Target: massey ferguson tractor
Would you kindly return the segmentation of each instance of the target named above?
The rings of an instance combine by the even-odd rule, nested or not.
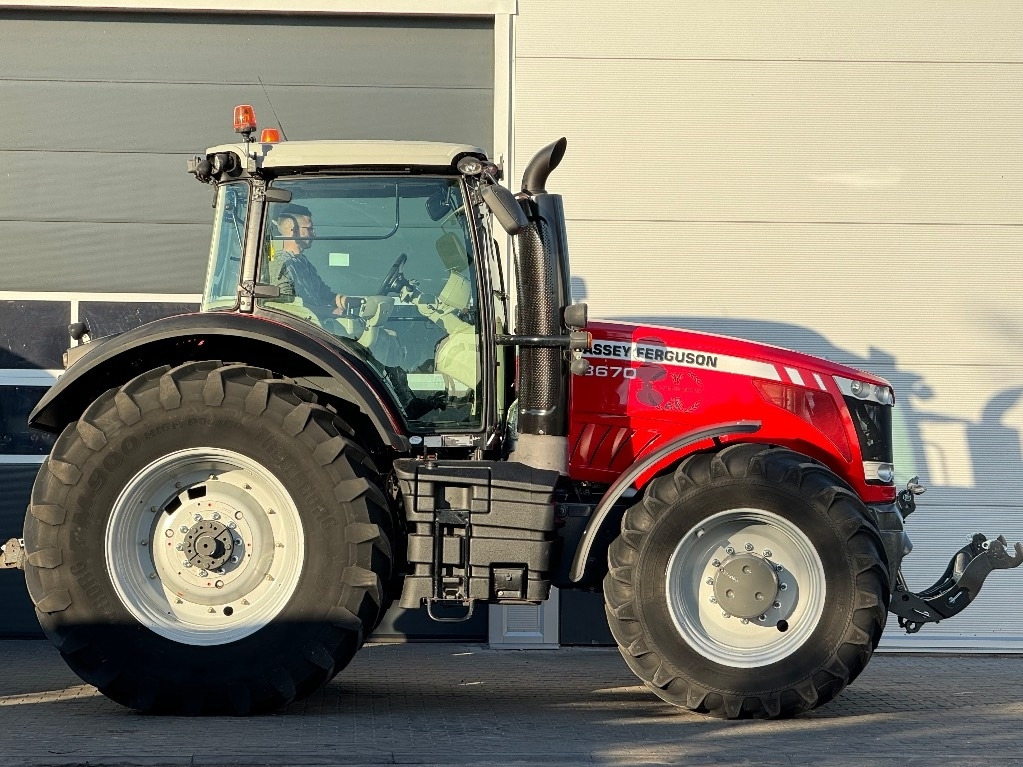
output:
[[[726,718],[790,717],[828,702],[863,671],[892,611],[908,632],[956,615],[973,601],[989,572],[1023,563],[1023,546],[975,535],[932,588],[912,594],[899,570],[911,547],[903,525],[923,487],[894,485],[891,427],[895,393],[882,378],[805,354],[711,334],[588,319],[585,305],[572,302],[562,201],[545,187],[567,148],[564,138],[541,150],[528,164],[518,194],[498,185],[503,172],[480,148],[455,144],[370,141],[281,141],[271,129],[256,139],[252,108],[236,109],[237,142],[214,147],[188,164],[196,179],[215,188],[215,222],[201,309],[106,338],[89,339],[87,327],[73,324],[65,371],[30,415],[31,426],[59,435],[34,484],[22,538],[7,542],[2,563],[22,568],[43,629],[76,674],[125,707],[178,714],[244,714],[274,709],[317,690],[346,666],[394,601],[440,620],[466,619],[477,603],[520,604],[547,600],[552,587],[604,591],[608,624],[628,665],[656,695],[677,706]],[[512,243],[514,269],[503,270],[506,233]]]

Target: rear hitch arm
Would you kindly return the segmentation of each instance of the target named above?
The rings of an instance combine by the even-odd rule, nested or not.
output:
[[[1014,568],[1023,563],[1023,543],[1014,543],[1015,555],[1008,553],[1006,539],[1002,536],[990,541],[981,533],[973,535],[972,541],[955,553],[942,576],[933,586],[919,593],[912,593],[908,589],[900,571],[897,577],[896,587],[889,610],[898,616],[898,624],[909,633],[916,633],[926,623],[937,622],[954,616],[967,607],[977,596],[986,578],[993,570]]]

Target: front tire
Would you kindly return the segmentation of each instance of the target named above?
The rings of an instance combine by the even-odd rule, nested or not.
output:
[[[203,362],[153,370],[100,397],[60,437],[36,478],[26,523],[26,580],[42,627],[75,673],[117,702],[141,710],[191,714],[242,714],[273,709],[319,688],[349,662],[381,615],[385,582],[392,574],[391,547],[385,533],[388,509],[371,461],[336,415],[316,404],[312,393],[256,367]]]
[[[661,698],[678,706],[726,718],[789,717],[829,702],[864,669],[883,632],[890,593],[882,542],[861,500],[826,467],[788,450],[736,444],[717,453],[690,456],[673,473],[650,482],[642,501],[625,512],[621,535],[609,548],[609,570],[604,586],[609,626],[629,667]]]

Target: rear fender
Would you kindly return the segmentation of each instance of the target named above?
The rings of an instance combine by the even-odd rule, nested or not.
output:
[[[721,444],[723,438],[750,435],[760,429],[761,423],[757,421],[741,421],[707,427],[685,433],[667,443],[658,450],[637,461],[612,484],[599,502],[591,515],[574,556],[570,576],[572,582],[580,582],[584,577],[591,549],[614,505],[629,489],[640,489],[658,470],[675,463],[696,450]]]
[[[211,359],[245,363],[298,379],[310,388],[321,391],[339,403],[350,403],[352,416],[364,419],[375,431],[381,443],[404,453],[410,448],[397,404],[375,379],[375,374],[357,354],[307,331],[300,331],[283,323],[251,315],[198,313],[161,319],[100,342],[62,374],[29,415],[30,426],[55,433],[79,418],[89,404],[107,390],[125,383],[141,373],[157,367]]]

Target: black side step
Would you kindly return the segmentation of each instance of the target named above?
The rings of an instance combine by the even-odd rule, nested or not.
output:
[[[960,549],[952,558],[942,577],[931,587],[919,593],[909,592],[900,571],[889,611],[897,615],[899,624],[908,633],[916,633],[926,623],[937,622],[954,616],[967,607],[977,596],[986,578],[993,570],[1014,568],[1023,563],[1023,544],[1017,542],[1014,547],[1015,555],[1008,554],[1006,539],[1002,536],[990,541],[981,533],[974,535],[970,543]]]

